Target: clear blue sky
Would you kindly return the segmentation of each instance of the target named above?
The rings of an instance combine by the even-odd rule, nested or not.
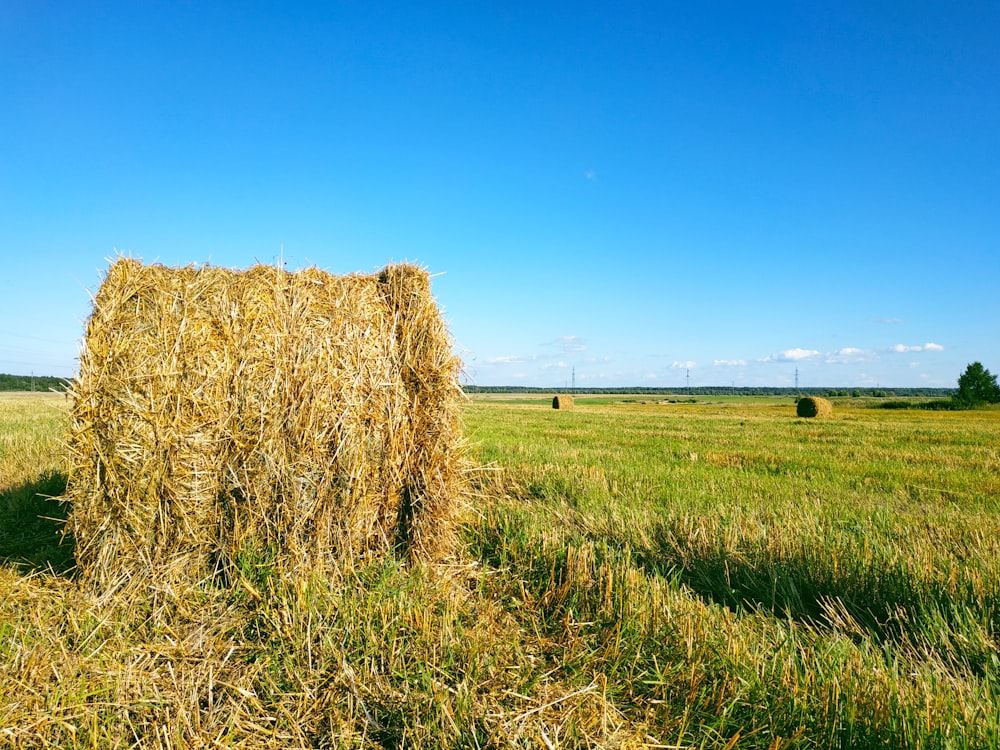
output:
[[[314,265],[335,273],[375,270],[390,261],[415,260],[436,273],[434,288],[473,383],[565,386],[574,368],[577,385],[783,385],[835,386],[951,386],[971,360],[1000,372],[1000,6],[996,2],[840,2],[834,3],[546,2],[59,2],[3,0],[0,17],[0,372],[73,375],[90,300],[110,259],[118,252],[168,264],[204,263],[240,267],[284,258],[289,268]]]

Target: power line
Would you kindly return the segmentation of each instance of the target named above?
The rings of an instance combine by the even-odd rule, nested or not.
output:
[[[0,335],[5,336],[11,336],[17,338],[43,342],[47,343],[64,344],[75,343],[73,342],[80,340],[69,341],[64,339],[60,340],[13,332],[12,331],[0,330]]]

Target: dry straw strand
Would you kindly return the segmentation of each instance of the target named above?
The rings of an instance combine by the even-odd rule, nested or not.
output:
[[[828,400],[822,397],[807,396],[799,398],[796,409],[798,417],[812,418],[817,417],[823,418],[832,416],[833,412],[833,404]]]
[[[432,560],[447,554],[452,541],[451,520],[462,489],[459,364],[445,323],[432,296],[427,270],[411,265],[389,266],[379,274],[336,277],[314,268],[292,273],[262,264],[241,272],[208,266],[173,268],[122,258],[114,261],[97,293],[81,353],[69,439],[73,463],[67,489],[78,566],[83,579],[104,588],[125,576],[193,582],[212,577],[230,578],[241,553],[262,557],[281,572],[300,572],[335,563],[341,565],[396,551],[413,559]]]

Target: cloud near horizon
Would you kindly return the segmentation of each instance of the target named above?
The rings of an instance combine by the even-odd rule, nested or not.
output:
[[[825,362],[831,364],[847,364],[867,362],[873,361],[877,359],[877,353],[873,351],[856,347],[845,347],[835,352],[828,353],[825,358]]]
[[[928,351],[939,352],[944,350],[943,346],[932,342],[928,342],[923,345],[911,345],[897,344],[891,347],[890,350],[895,353],[906,353]]]
[[[529,359],[519,355],[508,355],[506,356],[502,356],[486,357],[485,362],[489,364],[525,364]]]
[[[791,363],[815,359],[821,357],[826,364],[852,364],[875,361],[879,358],[879,350],[867,349],[855,347],[844,347],[836,351],[824,353],[817,350],[798,348],[787,349],[780,353],[772,354],[758,360],[762,363]],[[897,344],[883,351],[894,353],[937,352],[944,351],[944,346],[931,342],[921,345],[911,345]]]
[[[471,361],[468,368],[474,382],[482,377],[494,382],[535,379],[542,383],[565,378],[569,369],[574,366],[578,382],[619,381],[633,383],[656,381],[672,382],[672,378],[662,371],[658,374],[640,364],[634,369],[608,371],[604,368],[617,359],[599,352],[589,351],[584,338],[568,335],[554,338],[540,345],[543,349],[533,354],[509,354],[484,357],[479,360],[481,371],[476,377],[476,367]],[[858,367],[886,360],[898,360],[895,355],[940,352],[946,348],[938,343],[928,342],[920,345],[898,344],[874,348],[847,346],[831,351],[824,351],[802,347],[792,347],[757,359],[717,358],[701,366],[696,360],[674,360],[667,369],[676,372],[698,370],[704,378],[711,371],[723,371],[716,376],[727,379],[736,376],[753,380],[768,379],[757,368],[772,370],[768,365],[793,365]],[[914,368],[921,366],[915,361],[909,367]],[[651,353],[650,357],[664,356]]]
[[[820,356],[821,352],[817,350],[811,350],[799,348],[792,348],[779,353],[766,356],[758,361],[766,363],[775,362],[796,362]]]

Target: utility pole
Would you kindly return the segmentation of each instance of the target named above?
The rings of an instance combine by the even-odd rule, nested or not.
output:
[[[688,367],[686,370],[686,384],[688,391],[690,388],[690,370]]]
[[[572,371],[572,388],[571,392],[575,394],[575,366],[573,366]]]
[[[796,366],[795,373],[795,388],[797,392],[799,388],[799,371],[797,367]]]

